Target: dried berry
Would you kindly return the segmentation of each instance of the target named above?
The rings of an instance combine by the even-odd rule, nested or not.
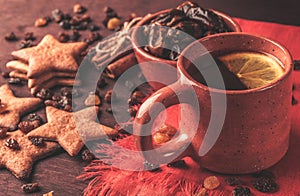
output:
[[[4,78],[9,78],[9,72],[1,72],[1,76]]]
[[[33,193],[39,191],[39,187],[38,183],[29,183],[27,184],[23,184],[21,187],[22,190],[26,193]]]
[[[66,105],[63,109],[65,110],[63,111],[72,112],[72,106],[70,105]]]
[[[64,19],[64,14],[61,10],[57,9],[56,9],[52,11],[52,15],[54,19],[54,21],[58,23]]]
[[[82,13],[86,12],[87,9],[83,6],[79,4],[75,4],[73,7],[73,12],[78,14],[82,14]]]
[[[111,103],[113,91],[112,90],[108,90],[107,93],[106,93],[104,98],[105,102],[110,103]]]
[[[49,89],[45,89],[43,88],[38,92],[36,93],[36,97],[40,98],[44,100],[51,99],[53,95],[53,94]]]
[[[30,121],[23,121],[19,123],[18,126],[19,130],[20,130],[24,133],[26,134],[30,132],[31,131],[36,128],[32,122]]]
[[[225,181],[228,185],[233,186],[242,185],[243,183],[238,177],[230,176],[231,177],[227,177],[226,176]]]
[[[184,160],[177,160],[179,161],[172,162],[167,164],[167,167],[172,167],[181,168],[186,166],[186,164]]]
[[[43,146],[45,143],[43,138],[41,137],[35,137],[29,136],[28,138],[32,143],[33,145],[38,146]]]
[[[153,142],[156,144],[162,144],[168,141],[170,141],[173,136],[177,133],[177,129],[172,126],[168,125],[164,125],[158,129],[153,135]]]
[[[130,116],[135,117],[137,113],[137,109],[135,107],[131,107],[127,110],[130,115]]]
[[[18,39],[14,32],[13,32],[6,34],[4,38],[5,38],[6,41],[17,41]]]
[[[22,80],[19,78],[9,78],[7,82],[10,84],[17,85],[18,85],[22,84]]]
[[[63,43],[68,42],[70,38],[69,34],[65,32],[60,32],[58,35],[58,40]]]
[[[114,12],[114,11],[111,7],[107,6],[106,5],[103,9],[103,12],[107,14],[107,13]]]
[[[4,127],[0,127],[0,139],[2,139],[6,138],[8,130],[8,128]]]
[[[18,49],[28,48],[34,46],[35,46],[35,45],[32,40],[22,40],[18,46]]]
[[[71,24],[70,24],[69,20],[61,20],[63,21],[59,22],[59,24],[61,27],[62,28],[66,30],[70,29],[71,28]]]
[[[57,101],[49,100],[45,100],[44,103],[46,106],[51,106],[57,108],[59,107],[59,105]]]
[[[232,195],[235,196],[250,196],[251,194],[250,189],[248,187],[238,186],[237,187],[236,186],[232,192]]]
[[[203,185],[206,189],[212,190],[218,188],[220,186],[220,182],[218,178],[215,176],[208,176],[210,177],[206,177],[204,180]]]
[[[279,186],[278,185],[274,180],[274,179],[266,177],[261,177],[257,179],[253,182],[253,186],[259,191],[265,193],[273,193],[277,191],[278,191]]]
[[[43,122],[42,118],[36,113],[30,113],[27,118],[28,121],[35,122],[35,121],[39,122],[39,124],[40,126]]]
[[[65,108],[67,104],[68,105],[71,105],[72,103],[72,102],[71,98],[69,98],[65,96],[60,96],[60,100],[59,98],[58,103],[61,108]]]
[[[81,157],[83,161],[90,162],[94,159],[95,159],[95,157],[93,153],[92,153],[87,149],[83,150],[83,152],[81,153]]]
[[[295,105],[299,102],[294,98],[296,97],[292,96],[292,105]]]
[[[6,139],[5,146],[7,147],[14,150],[20,150],[20,147],[18,142],[16,142],[18,141],[12,138],[11,138],[7,140]]]
[[[73,41],[78,41],[81,36],[81,35],[77,30],[73,30],[71,35],[70,36],[70,40]]]
[[[141,104],[146,96],[143,92],[139,91],[135,91],[131,96],[129,100],[128,99],[128,103],[130,106],[134,105]]]
[[[46,26],[48,22],[47,21],[45,18],[40,18],[36,19],[36,20],[34,24],[35,27],[42,27]]]
[[[294,70],[300,70],[300,60],[295,60],[293,61],[294,65]]]
[[[102,39],[102,36],[97,32],[93,32],[89,34],[87,39],[84,40],[89,44],[91,44],[95,42],[96,41],[98,41]]]
[[[102,88],[106,86],[107,84],[106,80],[103,78],[102,78],[98,80],[97,85],[98,88]]]
[[[101,101],[98,95],[97,96],[94,92],[90,92],[90,93],[86,99],[84,103],[85,103],[86,106],[92,106],[96,105],[96,106],[101,104]]]
[[[66,87],[64,87],[60,89],[60,94],[63,96],[65,96],[69,98],[72,98],[72,90]]]
[[[28,41],[29,40],[33,41],[36,40],[36,37],[35,37],[33,32],[26,32],[24,36],[24,40]]]
[[[109,19],[107,23],[107,29],[112,30],[116,30],[121,24],[121,22],[119,18],[115,17],[110,19]]]
[[[152,172],[159,171],[161,170],[159,165],[151,163],[147,161],[145,161],[143,162],[144,166],[144,169]]]

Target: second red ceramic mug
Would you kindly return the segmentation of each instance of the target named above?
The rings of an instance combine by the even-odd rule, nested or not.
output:
[[[136,143],[138,147],[149,162],[158,164],[165,163],[180,159],[189,155],[203,167],[213,171],[231,174],[241,174],[259,171],[274,165],[284,156],[288,149],[291,124],[291,114],[290,116],[292,93],[292,59],[289,53],[283,46],[269,39],[244,33],[227,33],[220,35],[213,35],[191,44],[184,50],[178,61],[177,70],[179,74],[178,81],[157,91],[143,103],[135,119],[134,127]],[[188,71],[194,59],[212,52],[219,52],[221,51],[231,52],[242,51],[257,52],[271,55],[280,61],[284,70],[282,76],[269,84],[258,88],[243,90],[227,90],[209,87],[199,82],[193,77],[192,73]],[[162,105],[167,108],[178,103],[186,103],[191,106],[181,112],[182,117],[177,134],[167,143],[156,147],[152,140],[152,124],[155,118],[163,109]],[[208,80],[217,80],[219,76],[209,76]]]

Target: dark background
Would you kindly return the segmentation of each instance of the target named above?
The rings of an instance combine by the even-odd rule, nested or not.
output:
[[[52,1],[46,0],[0,0],[0,70],[5,71],[5,63],[11,58],[10,53],[16,49],[17,42],[11,43],[6,42],[3,38],[6,33],[13,31],[18,35],[22,35],[26,32],[32,31],[39,39],[47,33],[51,33],[55,35],[61,30],[57,24],[53,23],[44,28],[37,28],[32,25],[36,18],[50,15],[52,10],[58,8],[67,13],[72,13],[72,6],[76,3],[80,3],[88,8],[88,12],[96,24],[100,25],[104,17],[102,10],[104,6],[110,6],[115,9],[121,17],[127,17],[132,11],[142,16],[150,12],[151,13],[168,8],[175,7],[185,1],[179,0],[86,0],[80,1],[70,0],[66,1],[56,0]],[[221,11],[234,17],[238,17],[255,20],[275,22],[284,24],[295,25],[300,25],[300,1],[298,0],[237,0],[196,0],[201,6]],[[87,184],[75,179],[82,172],[82,168],[86,165],[78,156],[72,158],[62,151],[57,155],[38,162],[34,167],[34,171],[31,180],[40,184],[42,188],[41,192],[35,195],[39,195],[53,190],[56,195],[81,195],[83,190]],[[0,172],[0,196],[5,195],[22,195],[20,188],[23,182],[16,179],[9,171],[2,169]],[[16,96],[30,96],[26,87],[18,88],[13,87]],[[111,33],[102,26],[100,33],[105,36]],[[0,85],[5,82],[4,78],[0,77]]]

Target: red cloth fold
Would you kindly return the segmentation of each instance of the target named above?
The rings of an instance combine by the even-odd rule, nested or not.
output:
[[[182,195],[191,195],[199,191],[206,176],[215,175],[221,180],[221,186],[216,190],[210,191],[208,195],[230,195],[233,188],[225,183],[226,176],[201,169],[198,165],[188,158],[186,158],[187,167],[181,168],[172,168],[164,166],[161,172],[133,171],[120,170],[120,169],[106,165],[99,161],[94,162],[84,169],[84,173],[79,177],[82,179],[90,179],[91,181],[85,191],[85,195]],[[279,185],[279,191],[271,195],[297,195],[300,193],[300,152],[297,150],[300,149],[300,116],[299,112],[300,106],[300,102],[292,107],[292,114],[293,114],[290,146],[287,154],[281,161],[274,166],[268,169],[275,174],[276,181]],[[237,18],[235,19],[239,24],[244,32],[260,35],[274,40],[285,46],[291,53],[294,59],[300,59],[300,27],[290,26],[271,23],[246,20]],[[100,144],[97,152],[106,154],[102,161],[107,161],[113,164],[117,162],[123,164],[136,164],[136,167],[142,167],[141,163],[143,159],[140,154],[129,154],[123,151],[117,146],[123,146],[130,149],[136,149],[134,143],[133,136],[117,141],[113,146],[106,144]],[[295,89],[293,93],[295,98],[300,101],[300,71],[294,71],[294,83]],[[252,175],[240,175],[241,180],[248,186],[255,195],[269,195],[271,194],[264,194],[254,189],[251,183]],[[167,111],[167,123],[172,124],[177,121],[179,117],[175,115],[178,107],[173,107]],[[136,163],[126,162],[127,156],[136,156]]]

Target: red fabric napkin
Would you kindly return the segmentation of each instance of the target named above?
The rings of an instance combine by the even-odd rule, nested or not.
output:
[[[137,171],[133,172],[119,169],[115,167],[108,166],[99,161],[95,161],[89,166],[85,168],[85,172],[79,177],[83,179],[92,179],[85,191],[85,195],[182,195],[192,195],[200,190],[205,177],[215,175],[220,179],[221,185],[217,190],[209,191],[209,195],[229,195],[234,188],[226,184],[225,179],[227,176],[207,171],[201,168],[189,158],[185,158],[187,166],[182,168],[162,167],[162,171],[158,172]],[[297,150],[300,149],[300,116],[299,112],[300,106],[300,102],[292,107],[292,112],[293,116],[290,145],[288,152],[284,158],[276,165],[268,169],[275,174],[276,181],[279,185],[279,191],[271,195],[298,195],[300,192],[300,152]],[[240,24],[242,31],[267,37],[280,43],[286,47],[291,53],[294,59],[300,59],[300,27],[290,26],[271,23],[246,20],[236,18],[235,20]],[[143,160],[141,156],[134,154],[127,154],[119,146],[123,146],[130,149],[136,150],[134,143],[132,135],[131,136],[117,142],[112,146],[108,144],[103,144],[99,145],[98,153],[105,153],[108,157],[103,157],[104,162],[108,160],[110,163],[124,165],[129,164],[138,168],[143,168],[141,164]],[[176,125],[179,118],[176,111],[179,108],[175,106],[167,111],[167,123]],[[294,94],[295,99],[300,101],[300,71],[294,71],[294,83],[295,87]],[[251,185],[252,175],[242,175],[238,177],[252,190],[250,191],[256,195],[266,195],[256,190]],[[129,162],[125,160],[129,157],[132,158],[134,155],[137,162]]]

